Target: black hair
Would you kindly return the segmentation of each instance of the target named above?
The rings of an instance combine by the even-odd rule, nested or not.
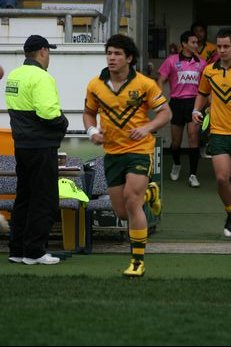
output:
[[[115,34],[109,38],[105,45],[105,51],[107,54],[108,47],[113,47],[123,49],[125,53],[126,57],[132,56],[133,58],[130,64],[130,66],[132,66],[136,64],[139,56],[139,52],[132,38],[122,34]]]
[[[218,32],[216,36],[216,38],[221,38],[230,37],[231,40],[231,28],[221,28]]]
[[[195,28],[198,27],[202,27],[206,33],[207,35],[207,25],[206,25],[203,23],[199,21],[195,21],[197,22],[192,23],[190,30],[194,32]]]
[[[195,35],[196,34],[192,31],[188,30],[184,32],[183,32],[180,37],[180,41],[182,45],[183,41],[184,43],[188,43],[189,36],[190,37],[194,37]]]

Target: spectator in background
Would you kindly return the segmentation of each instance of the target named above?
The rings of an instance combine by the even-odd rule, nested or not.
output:
[[[217,60],[218,57],[217,52],[216,44],[207,41],[207,29],[206,25],[200,22],[194,22],[191,26],[191,31],[195,34],[198,39],[198,54],[200,58],[204,59],[207,63],[208,64],[213,62]]]
[[[161,89],[163,90],[165,82],[169,82],[170,90],[170,100],[169,104],[173,114],[171,122],[171,139],[172,137],[171,149],[173,160],[173,164],[170,177],[173,181],[177,181],[180,175],[181,165],[180,157],[181,153],[181,145],[183,137],[184,128],[187,123],[187,127],[189,150],[189,157],[190,165],[189,178],[188,182],[191,187],[199,187],[200,185],[197,175],[198,162],[200,154],[199,149],[199,126],[192,121],[192,112],[201,74],[206,65],[205,61],[197,56],[196,53],[198,49],[198,40],[195,34],[190,31],[185,31],[180,38],[182,49],[180,53],[170,55],[162,64],[158,70],[159,74],[158,83]]]

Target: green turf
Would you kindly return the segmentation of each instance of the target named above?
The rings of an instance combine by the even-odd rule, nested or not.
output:
[[[8,254],[0,254],[0,276],[5,275],[23,275],[52,276],[79,276],[83,275],[102,278],[121,277],[122,271],[127,267],[130,256],[129,254],[102,254],[80,255],[74,255],[59,264],[50,266],[40,265],[32,266],[28,266],[21,264],[16,264],[8,263]],[[156,279],[163,279],[196,278],[196,279],[217,278],[231,279],[231,273],[230,269],[231,255],[194,254],[146,254],[145,258],[146,270],[145,278]]]
[[[176,345],[195,346],[230,345],[231,340],[230,325],[231,313],[228,308],[231,303],[230,293],[231,287],[231,282],[227,280],[156,280],[152,279],[142,280],[126,280],[118,278],[104,279],[77,276],[65,278],[57,276],[40,278],[30,275],[23,276],[3,276],[0,287],[2,295],[0,325],[1,345],[66,346],[72,345],[97,346],[149,346]]]
[[[107,255],[103,254],[86,256],[75,255],[59,264],[52,266],[39,265],[35,266],[7,263],[7,254],[0,254],[1,265],[0,270],[1,313],[0,318],[0,345],[13,346],[72,346],[218,346],[230,346],[231,340],[230,320],[231,290],[230,255],[146,255],[146,275],[139,279],[129,279],[121,276],[121,271],[127,266],[129,255]]]
[[[84,160],[85,161],[91,159],[92,159],[97,156],[103,154],[103,151],[102,146],[97,146],[93,144],[93,143],[89,141],[88,137],[77,138],[75,137],[66,137],[68,138],[64,138],[61,144],[61,146],[59,150],[61,152],[66,152],[68,156],[77,156]]]
[[[231,239],[224,237],[223,231],[226,215],[223,205],[217,193],[217,189],[211,161],[210,159],[201,159],[198,172],[198,176],[201,184],[200,188],[191,188],[188,184],[188,155],[182,155],[182,169],[179,181],[175,182],[170,180],[169,175],[172,164],[171,156],[166,153],[163,157],[163,183],[162,187],[163,197],[163,210],[160,222],[157,225],[156,232],[149,237],[149,242],[230,242]],[[102,238],[107,234],[110,235],[106,228],[105,233],[101,232]]]
[[[203,241],[207,242],[214,241],[230,241],[222,235],[226,216],[223,205],[217,193],[217,189],[211,159],[200,159],[198,169],[198,177],[201,184],[200,188],[190,188],[188,184],[189,168],[189,159],[187,154],[183,152],[181,157],[182,171],[181,169],[180,179],[176,182],[171,181],[169,177],[172,165],[172,158],[167,150],[162,156],[162,174],[163,178],[162,187],[163,211],[161,221],[158,225],[156,234],[150,238],[149,242],[161,241],[176,242],[188,241],[193,242]],[[68,138],[62,144],[61,150],[66,152],[70,155],[77,155],[86,160],[95,156],[103,153],[101,147],[94,146],[87,138]]]
[[[182,155],[182,168],[179,181],[174,182],[170,180],[169,175],[171,170],[172,162],[171,156],[167,154],[163,156],[163,211],[161,221],[158,225],[156,234],[150,238],[150,242],[155,241],[172,241],[176,242],[187,241],[193,242],[202,241],[208,242],[213,241],[231,241],[223,236],[223,230],[226,216],[223,205],[218,195],[211,159],[201,159],[199,163],[198,175],[201,185],[199,188],[191,188],[188,184],[188,173],[189,161],[187,155]]]
[[[231,346],[230,320],[231,316],[231,286],[230,255],[194,254],[145,254],[146,275],[140,279],[127,279],[121,275],[129,261],[129,254],[106,254],[74,255],[57,265],[49,266],[40,265],[30,266],[8,263],[7,254],[0,254],[0,302],[1,306],[0,323],[0,345],[13,346],[57,346],[61,345],[70,346],[188,346]],[[187,184],[187,158],[183,158],[184,165],[179,182],[172,182],[168,179],[171,163],[170,159],[167,155],[164,164],[164,183],[163,187],[164,211],[156,232],[149,237],[149,242],[163,241],[218,242],[231,242],[223,237],[224,211],[216,191],[216,187],[210,160],[204,160],[200,172],[201,187],[197,189],[189,188]]]

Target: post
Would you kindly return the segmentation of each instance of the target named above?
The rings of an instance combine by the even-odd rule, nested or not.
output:
[[[65,17],[65,42],[67,43],[71,43],[72,41],[73,30],[72,21],[72,16],[70,14],[66,14]]]
[[[134,35],[133,37],[136,43],[140,53],[140,57],[137,68],[142,72],[142,73],[147,74],[148,57],[148,30],[149,8],[149,0],[144,0],[140,1],[133,1],[133,15],[135,12],[136,16],[136,19],[134,24],[135,26],[134,31]]]
[[[117,34],[119,30],[119,2],[117,0],[113,0],[112,2],[111,15],[111,35]]]

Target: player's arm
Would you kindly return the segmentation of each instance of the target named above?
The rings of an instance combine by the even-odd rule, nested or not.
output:
[[[105,142],[104,141],[103,133],[101,131],[97,126],[97,113],[94,111],[86,107],[85,108],[83,115],[83,120],[84,126],[86,130],[90,140],[95,144],[98,145],[100,145]]]
[[[172,113],[168,103],[167,102],[163,104],[160,107],[155,110],[155,117],[149,124],[149,125],[151,128],[151,130],[149,131],[153,132],[158,130],[165,126],[171,119],[172,117]]]
[[[150,132],[155,132],[162,128],[170,121],[172,117],[172,113],[170,108],[167,102],[166,102],[156,109],[154,110],[155,112],[155,116],[153,120],[148,123],[147,128],[149,131]]]
[[[158,108],[154,109],[155,113],[155,118],[147,123],[145,126],[136,128],[130,131],[130,138],[134,140],[138,140],[144,137],[149,133],[151,133],[155,132],[163,127],[170,121],[172,117],[172,113],[167,101],[160,106]]]
[[[159,74],[157,81],[158,86],[159,86],[162,91],[164,90],[164,84],[168,81],[167,77],[164,76]]]
[[[209,95],[204,95],[199,93],[196,98],[195,100],[194,107],[192,113],[192,120],[196,123],[197,123],[201,124],[203,120],[203,116],[201,111],[205,108],[204,107],[208,105],[209,101]]]

